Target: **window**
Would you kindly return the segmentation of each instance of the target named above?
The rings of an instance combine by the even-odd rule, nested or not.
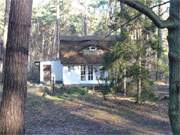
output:
[[[89,49],[89,51],[96,51],[98,49],[94,46],[90,46]]]
[[[68,66],[68,72],[72,72],[70,71],[74,70],[74,66]]]
[[[81,81],[85,81],[86,79],[86,66],[82,65],[84,66],[81,66]]]
[[[91,65],[89,66],[88,67],[88,80],[93,80],[93,66]]]
[[[102,70],[100,70],[100,78],[104,78],[104,71]]]

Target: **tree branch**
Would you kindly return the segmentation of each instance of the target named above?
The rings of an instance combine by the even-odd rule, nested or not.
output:
[[[174,28],[176,26],[174,22],[173,21],[168,19],[169,20],[161,20],[159,16],[154,13],[152,9],[139,2],[136,0],[118,0],[121,2],[128,5],[129,6],[137,10],[145,15],[154,22],[155,25],[160,28]]]

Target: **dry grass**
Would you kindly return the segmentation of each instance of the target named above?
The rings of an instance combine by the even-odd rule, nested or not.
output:
[[[158,134],[167,135],[171,135],[169,121],[167,113],[167,101],[152,103],[147,103],[140,105],[135,104],[133,99],[129,98],[117,97],[116,99],[112,96],[108,96],[108,101],[104,101],[102,97],[99,93],[94,93],[88,92],[82,95],[75,92],[63,92],[59,95],[54,96],[48,95],[42,98],[43,90],[39,87],[31,87],[29,90],[28,103],[27,101],[26,124],[26,129],[27,134],[50,134],[54,135],[58,134],[73,135],[121,135],[160,135]]]

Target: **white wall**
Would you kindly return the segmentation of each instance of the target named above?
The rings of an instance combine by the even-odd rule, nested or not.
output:
[[[68,68],[68,66],[63,66],[63,83],[66,85],[76,85],[80,84],[84,85],[82,84],[87,84],[89,85],[102,83],[103,82],[98,82],[98,79],[97,81],[95,70],[93,70],[93,80],[88,80],[88,68],[86,65],[86,79],[85,81],[81,81],[81,66],[76,65],[75,67],[74,65],[74,70],[71,70],[69,73]],[[99,68],[97,65],[96,68]]]
[[[61,61],[59,60],[55,61],[41,61],[40,64],[40,82],[44,82],[44,77],[43,66],[46,65],[51,65],[51,70],[53,71],[51,71],[54,76],[55,74],[55,81],[62,81],[63,77],[62,79],[62,69],[63,65],[59,62]]]

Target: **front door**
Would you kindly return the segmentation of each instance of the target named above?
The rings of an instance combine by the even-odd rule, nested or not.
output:
[[[45,65],[43,66],[44,78],[44,82],[49,83],[51,82],[51,65]]]

